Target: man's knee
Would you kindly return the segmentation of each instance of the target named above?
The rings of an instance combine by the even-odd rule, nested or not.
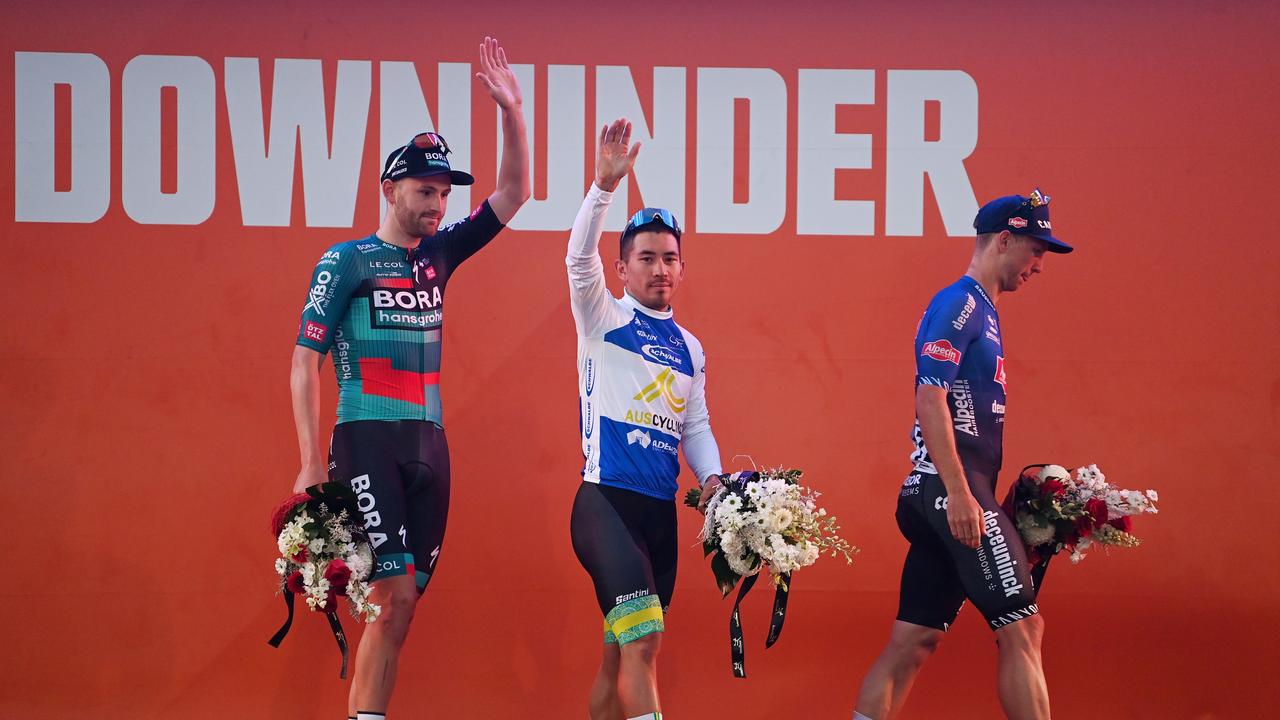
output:
[[[621,661],[626,664],[635,663],[646,665],[653,665],[656,661],[660,650],[662,633],[657,631],[623,644],[620,649]]]
[[[402,641],[413,619],[419,596],[415,587],[410,583],[383,588],[375,602],[382,608],[378,618],[370,625],[370,629],[376,629],[394,640]]]
[[[1001,650],[1015,651],[1028,650],[1039,651],[1044,631],[1044,621],[1041,615],[1035,614],[1005,626],[996,631],[997,643]]]
[[[615,643],[605,643],[603,651],[601,665],[602,672],[616,675],[620,662],[620,651],[619,646]]]
[[[920,666],[937,650],[945,636],[943,631],[932,628],[899,622],[895,627],[890,640],[890,649],[898,665]]]

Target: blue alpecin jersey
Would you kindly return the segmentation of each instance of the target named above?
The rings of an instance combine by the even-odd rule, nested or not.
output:
[[[993,480],[1002,463],[1002,436],[1004,425],[1006,397],[1006,375],[998,313],[982,286],[973,278],[966,275],[934,296],[920,321],[915,338],[916,383],[945,388],[959,458],[966,471],[979,473]],[[936,469],[925,445],[917,418],[913,433],[914,450],[912,460],[916,470],[936,474]]]

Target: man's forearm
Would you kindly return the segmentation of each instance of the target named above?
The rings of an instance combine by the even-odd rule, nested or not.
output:
[[[968,491],[967,479],[957,452],[949,411],[946,402],[946,390],[921,384],[917,389],[916,412],[924,442],[935,468],[949,495]]]
[[[299,352],[294,358],[291,369],[290,382],[293,410],[302,467],[324,467],[324,461],[319,433],[319,368],[318,361]]]
[[[490,203],[501,222],[505,225],[531,195],[531,183],[527,132],[521,106],[501,110],[503,134],[503,154],[494,196]]]

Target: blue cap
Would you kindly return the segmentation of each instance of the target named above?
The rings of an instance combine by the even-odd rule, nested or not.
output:
[[[974,220],[974,227],[978,234],[995,233],[1006,230],[1013,234],[1032,236],[1047,243],[1049,251],[1063,254],[1072,252],[1073,246],[1053,237],[1048,207],[1050,196],[1043,195],[1038,188],[1028,197],[1017,195],[1005,196],[991,201],[981,207]]]

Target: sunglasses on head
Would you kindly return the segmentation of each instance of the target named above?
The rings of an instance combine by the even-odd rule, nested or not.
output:
[[[627,223],[624,234],[630,233],[640,227],[654,223],[661,224],[673,232],[678,238],[681,234],[681,229],[673,214],[668,210],[661,208],[645,208],[634,214]]]
[[[404,145],[387,166],[388,173],[411,147],[415,147],[422,151],[435,150],[446,156],[450,151],[443,137],[433,132],[424,132],[416,135]]]
[[[1029,206],[1032,208],[1043,206],[1047,206],[1050,202],[1051,196],[1042,193],[1039,188],[1036,188],[1030,195],[1027,200],[1023,201],[1023,206]]]

